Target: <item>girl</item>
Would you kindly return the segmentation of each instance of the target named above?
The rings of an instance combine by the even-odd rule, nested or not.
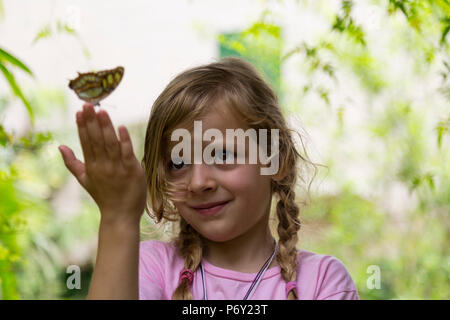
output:
[[[354,282],[342,262],[331,256],[317,254],[296,248],[300,226],[299,211],[294,192],[297,179],[297,166],[299,161],[310,162],[298,153],[273,91],[250,64],[238,58],[227,58],[218,62],[185,71],[172,80],[154,103],[147,128],[144,157],[141,163],[135,158],[129,134],[124,126],[119,127],[119,141],[106,111],[100,110],[96,113],[91,104],[85,104],[82,111],[77,113],[77,123],[85,164],[78,160],[67,146],[59,146],[66,166],[98,204],[101,214],[97,259],[88,297],[94,299],[305,299],[359,299]],[[194,121],[201,121],[203,131],[214,129],[225,135],[227,129],[244,130],[278,129],[277,150],[269,149],[279,160],[278,172],[270,175],[262,175],[260,170],[265,164],[235,163],[239,155],[227,145],[214,150],[215,163],[189,162],[190,156],[184,149],[181,157],[173,157],[175,143],[172,134],[178,129],[192,133]],[[179,231],[169,243],[155,240],[139,242],[139,221],[144,210],[157,221],[178,221]],[[269,220],[273,195],[277,195],[276,214],[279,222],[277,239],[270,233]],[[195,136],[188,144],[203,143]],[[246,144],[243,157],[248,160],[249,149]],[[259,145],[264,141],[257,139]]]

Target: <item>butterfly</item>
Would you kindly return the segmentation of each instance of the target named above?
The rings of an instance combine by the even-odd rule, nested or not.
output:
[[[122,79],[124,72],[124,68],[120,66],[113,69],[95,72],[81,73],[78,72],[78,77],[70,81],[68,86],[73,90],[81,100],[91,103],[95,105],[100,105],[100,101],[107,97],[118,85]]]

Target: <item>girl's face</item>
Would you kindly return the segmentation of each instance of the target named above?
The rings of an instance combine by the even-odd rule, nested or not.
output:
[[[231,240],[248,232],[264,232],[267,227],[271,201],[271,194],[270,190],[271,176],[260,174],[260,166],[256,164],[237,164],[235,159],[234,164],[207,164],[202,160],[202,164],[188,164],[172,163],[169,154],[167,161],[168,178],[173,182],[183,184],[188,188],[185,194],[185,201],[174,201],[174,205],[185,220],[206,239],[217,242],[222,242]],[[235,129],[240,128],[247,131],[248,126],[237,118],[222,105],[218,104],[202,118],[202,131],[212,128],[219,129],[226,138],[226,129]],[[226,201],[219,211],[212,215],[202,214],[205,210],[200,210],[198,207]],[[223,153],[222,159],[233,157],[236,150],[230,149],[228,153]],[[195,137],[191,130],[192,146],[190,150],[194,150]],[[169,150],[178,143],[177,141],[171,143]],[[248,142],[246,138],[246,157],[248,154]],[[212,142],[202,142],[203,147]]]

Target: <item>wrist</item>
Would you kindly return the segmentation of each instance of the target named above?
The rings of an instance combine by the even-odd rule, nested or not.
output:
[[[101,215],[100,224],[100,228],[104,228],[118,230],[139,230],[140,222],[141,215],[138,216],[130,213],[129,214],[125,214],[121,218],[117,213],[101,211]]]

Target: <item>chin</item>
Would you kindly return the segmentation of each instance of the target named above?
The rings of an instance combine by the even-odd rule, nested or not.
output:
[[[217,237],[217,235],[213,236],[202,236],[205,238],[210,241],[215,242],[225,242],[231,239],[228,238],[230,237]]]
[[[225,242],[231,240],[236,237],[235,235],[230,232],[228,232],[223,228],[218,228],[217,230],[214,228],[208,228],[208,230],[198,230],[199,233],[206,239],[210,241],[217,242]]]

